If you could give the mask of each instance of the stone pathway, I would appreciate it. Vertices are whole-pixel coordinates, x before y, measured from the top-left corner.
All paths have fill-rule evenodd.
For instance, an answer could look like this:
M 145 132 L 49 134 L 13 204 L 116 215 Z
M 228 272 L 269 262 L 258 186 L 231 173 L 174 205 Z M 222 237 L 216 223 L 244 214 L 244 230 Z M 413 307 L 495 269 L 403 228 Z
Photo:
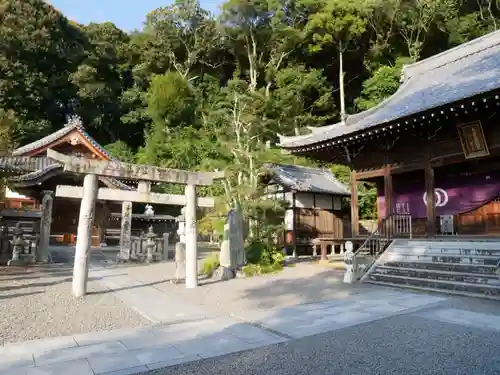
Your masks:
M 193 320 L 206 319 L 210 317 L 214 317 L 214 314 L 208 314 L 201 308 L 193 304 L 187 303 L 177 296 L 173 294 L 162 291 L 156 288 L 154 283 L 148 284 L 134 279 L 122 273 L 120 269 L 109 269 L 94 265 L 89 273 L 91 277 L 96 278 L 117 297 L 128 306 L 154 323 L 170 323 Z
M 262 310 L 250 311 L 237 317 L 223 317 L 203 319 L 196 321 L 157 325 L 151 328 L 94 333 L 9 345 L 0 348 L 0 375 L 61 375 L 65 374 L 80 375 L 125 375 L 246 350 L 283 342 L 293 338 L 303 337 L 385 318 L 391 316 L 421 309 L 446 300 L 446 298 L 381 289 L 361 295 L 355 295 L 344 300 L 326 301 L 276 310 Z M 133 295 L 126 294 L 129 304 L 138 302 Z M 116 285 L 124 285 L 112 278 Z M 118 292 L 131 291 L 135 289 L 125 289 Z M 159 301 L 161 308 L 167 307 Z

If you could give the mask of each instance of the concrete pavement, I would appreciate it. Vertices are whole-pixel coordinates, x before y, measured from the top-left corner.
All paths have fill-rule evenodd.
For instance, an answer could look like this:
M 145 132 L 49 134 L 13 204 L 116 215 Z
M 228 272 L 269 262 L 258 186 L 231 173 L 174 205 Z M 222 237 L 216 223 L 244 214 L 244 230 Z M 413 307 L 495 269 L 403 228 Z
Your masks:
M 104 374 L 108 375 L 129 374 L 242 351 L 289 341 L 293 338 L 303 337 L 378 320 L 423 308 L 445 301 L 446 298 L 388 290 L 375 290 L 368 294 L 356 295 L 343 300 L 326 301 L 283 309 L 273 310 L 250 311 L 245 316 L 208 318 L 189 322 L 173 322 L 169 324 L 160 324 L 151 328 L 108 332 L 101 332 L 9 345 L 0 348 L 0 375 L 61 375 L 70 373 L 73 375 Z M 132 298 L 127 303 L 138 302 Z M 148 306 L 144 300 L 140 306 Z

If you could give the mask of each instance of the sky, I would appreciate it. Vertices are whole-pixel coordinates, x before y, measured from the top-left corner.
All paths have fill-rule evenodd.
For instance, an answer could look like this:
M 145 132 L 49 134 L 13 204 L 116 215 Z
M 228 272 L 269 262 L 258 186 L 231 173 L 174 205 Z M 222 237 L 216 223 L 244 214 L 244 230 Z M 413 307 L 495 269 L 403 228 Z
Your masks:
M 135 29 L 141 29 L 147 13 L 159 7 L 171 4 L 173 0 L 46 0 L 51 4 L 68 18 L 82 24 L 87 24 L 91 22 L 102 22 L 109 21 L 113 22 L 116 26 L 125 31 L 131 31 Z M 202 7 L 207 10 L 216 13 L 222 0 L 201 0 Z

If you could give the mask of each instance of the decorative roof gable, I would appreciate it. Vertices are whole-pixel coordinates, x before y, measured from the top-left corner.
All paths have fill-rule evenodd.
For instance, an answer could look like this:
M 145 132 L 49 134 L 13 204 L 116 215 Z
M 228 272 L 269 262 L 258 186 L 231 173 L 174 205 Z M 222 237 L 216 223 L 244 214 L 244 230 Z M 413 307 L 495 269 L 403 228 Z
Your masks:
M 34 156 L 40 154 L 48 148 L 60 143 L 65 140 L 74 145 L 80 143 L 84 144 L 87 148 L 102 159 L 107 160 L 111 160 L 112 158 L 106 150 L 86 132 L 79 117 L 70 117 L 66 125 L 57 131 L 41 139 L 18 148 L 11 154 L 14 156 Z

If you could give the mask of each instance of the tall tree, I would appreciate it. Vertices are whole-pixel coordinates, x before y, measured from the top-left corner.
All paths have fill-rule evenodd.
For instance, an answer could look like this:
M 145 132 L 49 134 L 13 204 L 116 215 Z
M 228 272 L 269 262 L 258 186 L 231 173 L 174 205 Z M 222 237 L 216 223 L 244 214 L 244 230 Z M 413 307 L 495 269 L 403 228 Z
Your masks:
M 15 130 L 21 142 L 31 141 L 60 127 L 64 124 L 67 115 L 73 112 L 73 101 L 75 90 L 69 79 L 71 73 L 83 58 L 85 37 L 80 29 L 69 23 L 64 16 L 43 0 L 7 0 L 0 3 L 0 108 L 14 110 L 18 119 Z

